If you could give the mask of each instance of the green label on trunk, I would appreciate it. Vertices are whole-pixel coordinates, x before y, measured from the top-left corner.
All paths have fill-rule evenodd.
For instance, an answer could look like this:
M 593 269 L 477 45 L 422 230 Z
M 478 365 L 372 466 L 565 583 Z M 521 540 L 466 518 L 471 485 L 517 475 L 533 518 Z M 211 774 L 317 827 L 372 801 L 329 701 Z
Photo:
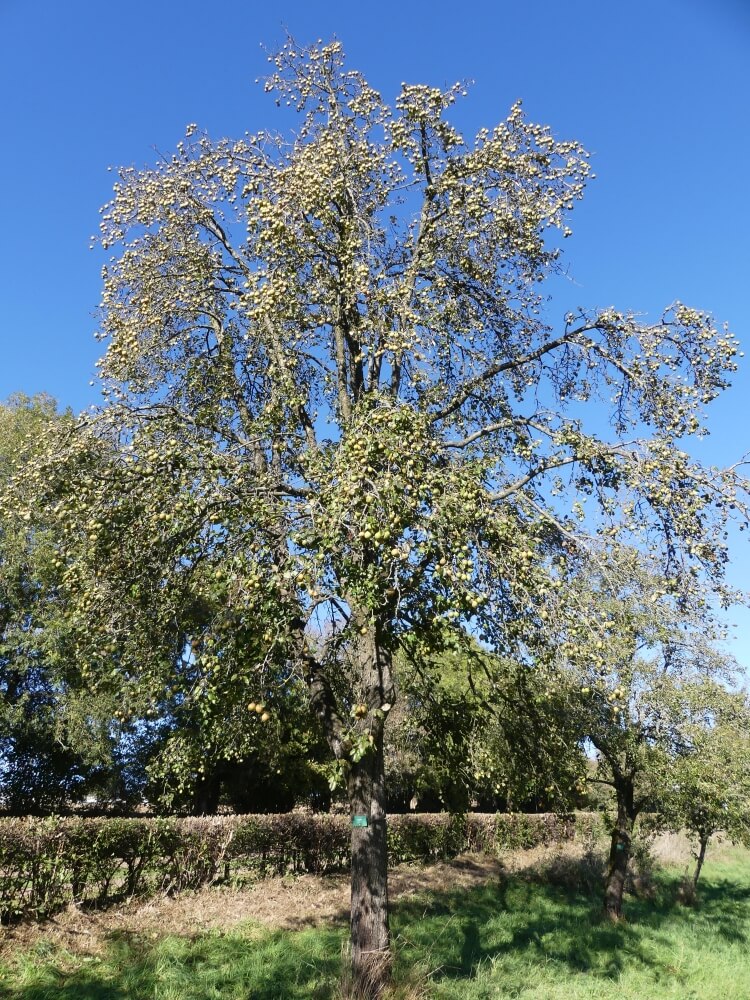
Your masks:
M 352 827 L 368 827 L 368 820 L 366 815 L 354 815 L 352 818 Z

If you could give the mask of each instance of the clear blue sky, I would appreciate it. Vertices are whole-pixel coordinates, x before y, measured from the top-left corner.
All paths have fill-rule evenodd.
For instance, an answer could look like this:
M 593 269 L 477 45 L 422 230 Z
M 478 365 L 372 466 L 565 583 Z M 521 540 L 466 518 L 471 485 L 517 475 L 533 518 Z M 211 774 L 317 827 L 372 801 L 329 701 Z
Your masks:
M 441 85 L 468 78 L 475 83 L 459 111 L 464 129 L 494 125 L 520 97 L 530 118 L 551 125 L 558 137 L 580 139 L 592 153 L 597 177 L 573 218 L 574 237 L 566 243 L 573 280 L 566 305 L 617 306 L 656 315 L 675 298 L 711 311 L 738 333 L 749 354 L 732 390 L 714 408 L 711 437 L 698 451 L 704 460 L 724 465 L 750 449 L 747 413 L 750 393 L 750 187 L 750 0 L 498 0 L 484 3 L 407 0 L 366 3 L 225 1 L 212 7 L 196 0 L 133 0 L 120 4 L 89 0 L 0 0 L 0 91 L 4 96 L 0 163 L 1 400 L 14 391 L 46 391 L 77 410 L 98 399 L 90 383 L 99 349 L 93 337 L 102 256 L 87 247 L 113 180 L 108 165 L 146 164 L 173 147 L 193 121 L 217 137 L 275 124 L 275 107 L 253 80 L 266 71 L 262 44 L 272 49 L 283 39 L 285 27 L 302 42 L 338 35 L 350 60 L 388 98 L 403 80 Z M 750 587 L 748 544 L 738 537 L 734 583 Z M 737 653 L 750 664 L 750 615 L 742 613 Z

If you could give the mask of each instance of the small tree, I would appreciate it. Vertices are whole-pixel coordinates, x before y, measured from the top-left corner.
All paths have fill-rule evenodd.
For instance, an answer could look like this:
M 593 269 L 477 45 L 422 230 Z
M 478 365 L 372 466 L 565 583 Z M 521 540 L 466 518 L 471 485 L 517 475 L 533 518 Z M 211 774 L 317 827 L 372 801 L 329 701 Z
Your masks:
M 691 896 L 695 894 L 711 837 L 721 831 L 734 842 L 750 846 L 750 729 L 747 704 L 743 696 L 717 692 L 711 712 L 692 727 L 689 744 L 677 757 L 664 777 L 663 787 L 659 790 L 658 805 L 663 821 L 675 829 L 686 829 L 695 839 L 695 867 L 691 881 Z
M 580 740 L 590 743 L 598 752 L 598 766 L 588 779 L 613 788 L 616 812 L 612 832 L 604 901 L 606 916 L 619 920 L 636 820 L 645 809 L 662 816 L 666 789 L 677 781 L 677 770 L 692 760 L 700 727 L 722 710 L 729 696 L 725 684 L 733 679 L 733 664 L 712 645 L 722 635 L 703 598 L 692 604 L 690 597 L 680 593 L 678 581 L 665 579 L 636 550 L 616 549 L 603 561 L 571 583 L 565 597 L 564 610 L 571 634 L 561 637 L 556 675 L 568 694 L 567 714 L 576 720 Z
M 288 141 L 268 131 L 216 143 L 192 127 L 173 155 L 150 170 L 124 169 L 102 217 L 101 243 L 115 254 L 105 270 L 100 335 L 109 343 L 100 367 L 108 405 L 44 466 L 39 484 L 82 543 L 83 555 L 70 570 L 70 590 L 78 595 L 81 653 L 104 677 L 115 671 L 133 691 L 174 662 L 186 642 L 180 616 L 186 595 L 218 595 L 214 675 L 232 671 L 236 659 L 222 652 L 251 618 L 260 625 L 251 650 L 259 680 L 291 670 L 304 679 L 346 786 L 352 815 L 352 955 L 360 991 L 379 995 L 389 966 L 383 730 L 396 696 L 392 659 L 405 633 L 418 634 L 426 651 L 445 628 L 477 628 L 498 654 L 516 654 L 543 619 L 555 582 L 550 556 L 573 554 L 587 526 L 578 518 L 583 493 L 599 502 L 608 530 L 618 530 L 622 490 L 631 490 L 622 530 L 647 533 L 671 564 L 685 561 L 720 577 L 723 562 L 722 523 L 739 485 L 736 475 L 704 471 L 676 446 L 677 439 L 701 430 L 701 408 L 722 390 L 735 367 L 736 341 L 703 313 L 676 302 L 653 324 L 614 309 L 569 314 L 558 328 L 546 321 L 541 281 L 559 268 L 559 239 L 590 172 L 586 151 L 527 121 L 518 105 L 502 123 L 467 142 L 447 116 L 463 89 L 404 84 L 392 108 L 358 73 L 346 69 L 338 42 L 302 49 L 290 40 L 274 58 L 265 89 L 299 112 L 299 125 Z M 118 452 L 104 476 L 88 477 L 75 456 L 99 439 Z M 614 401 L 610 427 L 600 417 L 584 428 L 581 405 L 601 395 Z M 102 636 L 117 652 L 101 658 Z

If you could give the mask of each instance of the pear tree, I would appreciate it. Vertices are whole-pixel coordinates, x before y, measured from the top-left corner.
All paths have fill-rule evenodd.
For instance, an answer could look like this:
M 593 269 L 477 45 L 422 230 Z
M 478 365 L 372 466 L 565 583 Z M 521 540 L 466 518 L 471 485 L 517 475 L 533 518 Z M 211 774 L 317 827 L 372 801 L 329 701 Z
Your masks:
M 696 717 L 687 745 L 664 776 L 658 799 L 659 815 L 663 824 L 678 830 L 686 830 L 693 840 L 695 867 L 689 883 L 689 895 L 694 898 L 711 837 L 720 833 L 733 842 L 750 846 L 750 717 L 745 696 L 737 692 L 721 692 L 705 717 Z
M 558 622 L 568 622 L 557 634 L 558 644 L 550 683 L 570 723 L 577 729 L 579 741 L 596 749 L 598 765 L 588 780 L 611 788 L 615 806 L 604 898 L 605 914 L 614 921 L 620 918 L 636 820 L 648 811 L 651 826 L 664 826 L 670 812 L 689 822 L 676 803 L 685 804 L 700 775 L 707 788 L 716 776 L 716 792 L 701 797 L 708 809 L 723 795 L 721 777 L 712 775 L 711 761 L 718 761 L 706 748 L 727 748 L 725 729 L 722 739 L 712 731 L 736 700 L 731 692 L 736 680 L 736 665 L 720 648 L 725 632 L 707 598 L 696 597 L 692 582 L 684 589 L 676 578 L 666 578 L 637 549 L 610 547 L 568 583 Z
M 384 730 L 398 695 L 392 661 L 405 635 L 417 636 L 416 657 L 428 656 L 436 636 L 470 629 L 499 655 L 519 656 L 544 623 L 565 571 L 597 531 L 641 539 L 672 573 L 706 575 L 720 583 L 725 560 L 724 521 L 739 511 L 743 485 L 737 472 L 704 469 L 684 449 L 684 438 L 703 432 L 703 408 L 727 386 L 736 367 L 737 342 L 705 312 L 675 301 L 653 322 L 616 308 L 575 310 L 557 320 L 546 300 L 545 279 L 562 269 L 561 243 L 591 171 L 584 147 L 527 120 L 519 104 L 498 124 L 467 138 L 451 120 L 464 88 L 405 83 L 390 105 L 359 73 L 346 67 L 339 42 L 301 47 L 290 39 L 271 60 L 265 89 L 297 123 L 285 134 L 258 129 L 237 140 L 215 140 L 191 124 L 175 151 L 148 169 L 123 168 L 101 217 L 100 244 L 108 250 L 100 314 L 102 408 L 82 418 L 77 435 L 53 443 L 36 485 L 76 541 L 76 559 L 60 550 L 76 605 L 81 662 L 96 675 L 116 674 L 135 698 L 149 676 L 161 676 L 186 647 L 180 608 L 208 596 L 216 609 L 204 697 L 210 699 L 214 679 L 263 689 L 292 675 L 303 680 L 347 790 L 353 822 L 351 939 L 355 980 L 366 995 L 380 995 L 389 971 Z M 94 477 L 77 456 L 100 446 L 110 456 Z

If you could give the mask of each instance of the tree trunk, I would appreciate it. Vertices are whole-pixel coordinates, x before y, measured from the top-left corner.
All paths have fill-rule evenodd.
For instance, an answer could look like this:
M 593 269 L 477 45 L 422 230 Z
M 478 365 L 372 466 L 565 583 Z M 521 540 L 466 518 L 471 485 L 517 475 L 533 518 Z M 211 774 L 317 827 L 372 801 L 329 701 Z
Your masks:
M 351 946 L 354 995 L 365 1000 L 378 1000 L 390 979 L 391 963 L 387 883 L 387 838 L 386 799 L 383 742 L 385 719 L 395 696 L 390 650 L 382 643 L 378 627 L 367 629 L 358 647 L 356 655 L 362 710 L 368 710 L 356 723 L 357 732 L 369 749 L 357 760 L 352 760 L 348 783 L 348 790 L 352 821 L 351 838 Z M 385 703 L 388 707 L 384 713 L 381 707 Z
M 612 831 L 608 870 L 605 888 L 605 914 L 611 920 L 616 921 L 620 919 L 622 912 L 622 902 L 631 850 L 633 826 L 634 822 L 631 810 L 627 808 L 625 797 L 618 794 L 618 806 L 617 819 Z
M 697 859 L 696 866 L 692 881 L 693 889 L 695 892 L 704 861 L 710 836 L 711 835 L 701 834 L 699 843 L 700 843 L 699 853 Z
M 197 783 L 191 808 L 191 814 L 197 816 L 215 815 L 218 809 L 221 789 L 221 777 L 217 771 L 208 771 Z
M 380 997 L 390 977 L 391 964 L 387 880 L 387 833 L 385 803 L 385 781 L 382 742 L 377 748 L 352 765 L 349 781 L 349 797 L 352 814 L 351 847 L 351 954 L 355 996 L 369 999 Z
M 311 655 L 306 658 L 308 688 L 312 704 L 323 724 L 332 751 L 348 772 L 347 787 L 351 815 L 351 930 L 352 995 L 360 1000 L 379 1000 L 390 978 L 391 962 L 387 886 L 387 849 L 386 804 L 383 740 L 385 723 L 395 699 L 391 649 L 388 640 L 388 608 L 379 623 L 369 610 L 358 614 L 352 601 L 347 600 L 352 612 L 348 625 L 352 637 L 358 636 L 344 651 L 348 658 L 352 681 L 346 713 L 338 701 L 323 664 Z

